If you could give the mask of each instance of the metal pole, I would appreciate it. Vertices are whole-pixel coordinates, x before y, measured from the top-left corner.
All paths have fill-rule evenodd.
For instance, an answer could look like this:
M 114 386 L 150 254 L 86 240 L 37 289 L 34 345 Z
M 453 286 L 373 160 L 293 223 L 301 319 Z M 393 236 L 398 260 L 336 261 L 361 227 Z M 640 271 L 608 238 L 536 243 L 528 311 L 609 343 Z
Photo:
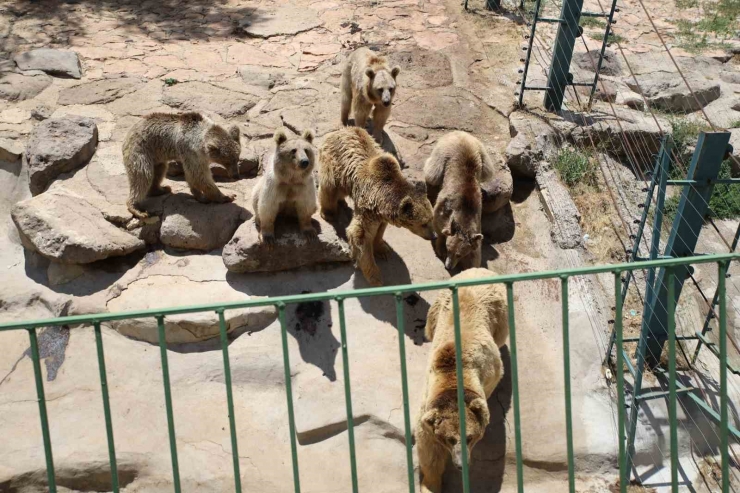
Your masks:
M 579 22 L 584 0 L 563 0 L 559 26 L 555 41 L 548 78 L 547 89 L 544 100 L 544 105 L 547 110 L 557 112 L 561 110 L 565 92 L 571 78 L 569 71 L 576 38 L 579 34 Z
M 520 108 L 523 103 L 523 98 L 525 90 L 527 74 L 531 57 L 532 49 L 539 12 L 541 0 L 536 0 L 533 15 L 532 23 L 529 36 L 527 53 L 525 59 L 525 64 L 523 70 L 519 94 L 518 104 Z
M 590 93 L 587 107 L 590 109 L 599 78 L 600 71 L 603 61 L 605 50 L 606 49 L 611 31 L 611 27 L 615 11 L 617 11 L 617 0 L 613 0 L 611 8 L 608 17 L 599 57 L 596 67 L 593 85 Z

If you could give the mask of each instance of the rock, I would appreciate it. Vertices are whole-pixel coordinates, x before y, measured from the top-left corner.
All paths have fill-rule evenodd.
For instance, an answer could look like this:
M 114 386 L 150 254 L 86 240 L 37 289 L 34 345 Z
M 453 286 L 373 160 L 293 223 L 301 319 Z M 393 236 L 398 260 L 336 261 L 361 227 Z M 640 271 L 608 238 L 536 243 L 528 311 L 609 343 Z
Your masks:
M 491 213 L 497 211 L 508 204 L 513 192 L 513 179 L 510 170 L 506 163 L 499 159 L 494 161 L 497 166 L 493 179 L 481 184 L 482 200 L 483 213 Z
M 273 87 L 283 85 L 289 83 L 285 79 L 285 74 L 281 72 L 273 72 L 261 71 L 252 66 L 239 67 L 238 71 L 245 84 L 266 89 L 272 89 Z
M 622 91 L 621 90 L 617 92 L 616 98 L 613 102 L 618 105 L 622 105 L 638 111 L 643 111 L 645 106 L 643 97 L 640 95 L 630 90 Z
M 45 48 L 32 50 L 18 55 L 13 59 L 21 70 L 40 70 L 51 75 L 80 79 L 82 75 L 82 71 L 79 59 L 77 53 L 73 51 L 58 50 Z
M 736 111 L 740 111 L 740 99 L 738 99 L 732 104 L 731 108 Z
M 168 198 L 164 203 L 160 233 L 160 241 L 167 246 L 180 249 L 192 249 L 208 251 L 222 247 L 230 240 L 240 223 L 247 219 L 247 211 L 234 203 L 216 204 L 201 204 L 189 195 L 181 194 L 176 194 Z
M 41 104 L 34 108 L 31 112 L 31 117 L 38 121 L 42 121 L 51 117 L 53 111 L 48 105 Z
M 609 102 L 615 102 L 618 94 L 618 84 L 612 81 L 601 78 L 597 84 L 597 88 L 594 94 L 594 100 Z M 591 87 L 579 86 L 576 89 L 583 98 L 582 101 L 584 105 L 587 102 L 591 92 Z M 626 90 L 628 88 L 624 86 Z
M 21 159 L 22 155 L 24 152 L 24 145 L 20 141 L 3 138 L 0 138 L 0 161 L 15 161 Z
M 0 73 L 0 99 L 12 101 L 21 101 L 34 98 L 51 84 L 52 78 L 42 72 L 16 73 L 6 73 Z
M 728 83 L 740 85 L 740 71 L 728 69 L 720 71 L 720 76 L 721 80 Z
M 553 153 L 559 146 L 560 138 L 557 131 L 542 119 L 530 114 L 522 112 L 515 112 L 509 116 L 509 128 L 512 139 L 507 146 L 505 154 L 506 162 L 512 174 L 526 178 L 534 178 L 538 171 L 539 163 Z
M 318 17 L 316 11 L 306 8 L 298 8 L 292 5 L 284 5 L 271 12 L 260 10 L 256 10 L 256 18 L 249 16 L 242 20 L 240 23 L 241 30 L 245 33 L 250 36 L 262 38 L 285 35 L 293 35 L 313 29 L 322 25 L 323 23 Z
M 326 94 L 322 94 L 314 105 L 310 109 L 305 107 L 292 107 L 278 111 L 285 126 L 297 134 L 301 133 L 306 129 L 313 129 L 318 138 L 338 128 L 340 124 L 336 111 L 337 109 L 336 103 L 338 95 L 337 93 Z M 274 133 L 275 127 L 268 128 L 270 137 Z
M 551 231 L 553 241 L 562 249 L 571 249 L 581 246 L 583 235 L 580 225 L 580 214 L 567 188 L 559 179 L 556 171 L 548 170 L 538 174 L 536 178 L 539 192 L 547 214 L 554 225 Z
M 35 195 L 42 193 L 59 174 L 72 171 L 87 163 L 92 157 L 98 144 L 98 133 L 96 123 L 90 118 L 75 116 L 69 116 L 62 118 L 54 118 L 46 120 L 35 127 L 30 136 L 26 151 L 29 167 L 31 192 Z
M 194 81 L 179 84 L 165 88 L 162 102 L 167 105 L 181 110 L 192 111 L 202 111 L 213 112 L 225 118 L 232 118 L 244 114 L 258 102 L 258 97 L 248 94 L 224 89 L 205 82 Z
M 351 261 L 350 250 L 346 242 L 338 236 L 334 227 L 320 218 L 314 216 L 313 223 L 319 234 L 317 240 L 309 242 L 298 229 L 297 223 L 283 220 L 276 223 L 275 234 L 276 238 L 274 248 L 270 250 L 260 242 L 257 228 L 253 220 L 249 220 L 239 227 L 231 241 L 223 249 L 223 261 L 229 271 L 238 273 L 255 272 L 276 272 L 324 263 L 345 262 Z
M 24 245 L 28 250 L 36 251 L 48 259 L 64 263 L 81 264 L 89 263 L 110 257 L 126 255 L 145 246 L 143 241 L 116 227 L 105 219 L 100 211 L 78 196 L 65 195 L 49 192 L 18 203 L 12 209 L 11 216 L 21 236 Z
M 451 85 L 453 81 L 452 72 L 450 61 L 444 53 L 418 48 L 408 51 L 394 52 L 388 55 L 390 66 L 398 65 L 402 68 L 398 78 L 400 88 L 421 89 Z
M 630 79 L 626 80 L 627 85 L 634 91 L 644 95 L 652 107 L 670 112 L 683 113 L 688 113 L 699 110 L 711 102 L 719 98 L 721 92 L 719 83 L 696 75 L 687 75 L 687 79 L 693 93 L 689 89 L 683 79 L 676 74 L 668 73 L 653 73 L 642 76 L 639 80 L 639 85 Z
M 507 202 L 503 207 L 494 212 L 484 212 L 481 219 L 481 231 L 486 239 L 494 243 L 503 243 L 512 239 L 515 233 L 516 225 L 510 203 Z
M 78 104 L 83 105 L 108 103 L 130 93 L 142 88 L 144 84 L 140 79 L 123 77 L 121 78 L 99 80 L 63 89 L 59 94 L 58 104 L 65 105 L 71 105 Z
M 575 53 L 572 58 L 573 63 L 580 68 L 593 74 L 594 70 L 597 65 L 599 60 L 600 50 L 593 50 L 591 51 Z M 622 75 L 622 69 L 617 54 L 612 50 L 605 50 L 600 72 L 601 75 L 614 76 L 618 76 Z

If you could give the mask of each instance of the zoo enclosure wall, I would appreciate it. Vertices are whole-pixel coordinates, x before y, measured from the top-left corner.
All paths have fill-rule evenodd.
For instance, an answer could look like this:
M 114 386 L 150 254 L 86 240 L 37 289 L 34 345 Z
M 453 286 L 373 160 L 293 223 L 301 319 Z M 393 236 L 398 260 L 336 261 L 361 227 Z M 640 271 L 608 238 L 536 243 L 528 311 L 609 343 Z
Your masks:
M 403 293 L 449 289 L 452 297 L 456 353 L 457 397 L 461 420 L 461 436 L 466 436 L 458 290 L 467 286 L 490 284 L 505 284 L 510 338 L 508 343 L 510 353 L 515 447 L 517 492 L 525 492 L 523 469 L 514 294 L 515 283 L 556 278 L 561 284 L 564 395 L 569 492 L 576 493 L 571 395 L 568 282 L 571 277 L 611 273 L 614 279 L 615 311 L 614 323 L 618 347 L 622 347 L 623 327 L 622 273 L 651 268 L 665 269 L 668 276 L 669 294 L 674 288 L 676 267 L 712 263 L 718 265 L 719 319 L 719 352 L 721 361 L 727 361 L 727 319 L 725 279 L 730 261 L 740 260 L 740 254 L 725 254 L 639 262 L 499 276 L 488 278 L 441 282 L 268 298 L 254 300 L 163 309 L 87 315 L 0 324 L 0 331 L 23 330 L 28 331 L 37 394 L 49 492 L 56 493 L 57 487 L 36 329 L 53 326 L 94 326 L 109 457 L 112 491 L 118 493 L 120 488 L 106 372 L 101 324 L 108 321 L 153 317 L 157 322 L 174 489 L 176 493 L 181 491 L 174 416 L 170 384 L 164 319 L 168 316 L 187 313 L 214 312 L 218 315 L 234 472 L 234 492 L 242 491 L 227 333 L 224 311 L 262 306 L 275 306 L 280 324 L 291 451 L 294 492 L 301 492 L 286 321 L 286 305 L 316 301 L 333 301 L 338 304 L 352 485 L 352 493 L 358 493 L 351 386 L 344 303 L 346 299 L 379 296 L 395 297 L 402 388 L 408 482 L 408 492 L 414 493 L 415 487 L 406 363 Z M 678 457 L 676 401 L 676 348 L 675 299 L 669 295 L 668 304 L 669 406 L 672 489 L 678 491 Z M 729 414 L 727 364 L 720 364 L 720 421 L 722 492 L 729 492 Z M 617 395 L 620 493 L 626 492 L 629 481 L 625 428 L 625 414 L 624 371 L 616 371 Z M 463 446 L 463 492 L 469 493 L 470 487 L 467 451 Z M 616 351 L 616 368 L 623 369 L 629 364 L 622 351 Z

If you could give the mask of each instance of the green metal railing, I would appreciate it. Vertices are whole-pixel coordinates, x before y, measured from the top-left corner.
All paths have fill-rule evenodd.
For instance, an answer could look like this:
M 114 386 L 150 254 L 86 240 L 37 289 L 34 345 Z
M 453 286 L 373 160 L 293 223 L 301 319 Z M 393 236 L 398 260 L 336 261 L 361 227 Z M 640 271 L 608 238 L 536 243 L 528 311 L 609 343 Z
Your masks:
M 288 304 L 333 300 L 338 304 L 350 457 L 352 493 L 358 492 L 353 413 L 344 303 L 346 299 L 390 295 L 395 299 L 400 358 L 409 492 L 415 492 L 405 344 L 403 293 L 450 289 L 452 294 L 461 436 L 465 438 L 465 420 L 458 289 L 468 286 L 491 284 L 504 284 L 507 292 L 517 483 L 517 492 L 524 492 L 520 406 L 519 397 L 517 337 L 514 304 L 514 284 L 532 280 L 559 279 L 561 283 L 565 414 L 566 426 L 569 491 L 575 492 L 575 470 L 571 400 L 568 291 L 568 281 L 571 277 L 608 273 L 613 273 L 616 308 L 615 326 L 617 347 L 623 347 L 623 330 L 622 273 L 650 268 L 666 269 L 670 290 L 674 289 L 674 272 L 677 267 L 693 264 L 717 263 L 719 267 L 719 354 L 722 361 L 727 360 L 727 331 L 725 277 L 729 262 L 740 259 L 740 254 L 724 254 L 675 259 L 668 259 L 493 277 L 335 292 L 264 298 L 246 301 L 127 312 L 76 316 L 0 324 L 0 332 L 23 329 L 28 331 L 30 342 L 47 470 L 49 491 L 56 493 L 54 464 L 36 330 L 41 327 L 93 325 L 95 333 L 111 472 L 112 491 L 119 493 L 119 485 L 112 422 L 101 331 L 101 323 L 117 320 L 152 317 L 157 320 L 158 333 L 175 493 L 181 492 L 174 417 L 170 385 L 164 319 L 170 315 L 200 312 L 215 312 L 218 316 L 223 358 L 234 472 L 235 492 L 242 492 L 231 376 L 224 311 L 263 306 L 273 306 L 277 308 L 281 334 L 294 486 L 295 493 L 301 492 L 298 460 L 285 309 Z M 675 300 L 668 309 L 670 376 L 669 404 L 672 490 L 678 492 L 678 459 L 675 364 Z M 625 493 L 630 479 L 627 467 L 624 367 L 629 364 L 622 351 L 617 351 L 618 427 L 620 492 Z M 722 492 L 729 492 L 729 429 L 727 365 L 720 363 L 720 416 Z M 462 473 L 464 493 L 470 492 L 467 449 L 462 447 Z

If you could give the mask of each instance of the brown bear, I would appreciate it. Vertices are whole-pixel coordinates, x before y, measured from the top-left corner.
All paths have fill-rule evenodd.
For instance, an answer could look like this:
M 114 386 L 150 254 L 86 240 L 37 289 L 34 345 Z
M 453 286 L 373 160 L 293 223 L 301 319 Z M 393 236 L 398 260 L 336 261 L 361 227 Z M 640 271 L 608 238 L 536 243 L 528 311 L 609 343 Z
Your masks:
M 347 127 L 327 135 L 319 152 L 319 202 L 322 217 L 329 221 L 334 220 L 340 200 L 350 196 L 354 203 L 354 215 L 346 232 L 355 262 L 371 286 L 382 286 L 380 270 L 374 260 L 374 254 L 384 259 L 390 250 L 382 238 L 388 223 L 398 227 L 402 227 L 425 239 L 432 240 L 434 236 L 432 221 L 433 217 L 432 207 L 424 191 L 419 190 L 402 175 L 399 163 L 391 154 L 385 153 L 364 129 L 357 127 Z
M 434 225 L 437 236 L 435 247 L 437 255 L 444 260 L 446 269 L 451 270 L 459 266 L 462 270 L 481 266 L 481 242 L 483 238 L 481 230 L 482 198 L 480 184 L 492 178 L 494 171 L 494 165 L 482 143 L 470 134 L 460 131 L 455 131 L 444 135 L 435 146 L 424 167 L 425 180 L 430 198 L 435 204 L 434 211 Z
M 263 175 L 258 181 L 252 193 L 252 203 L 255 216 L 255 222 L 259 229 L 261 240 L 269 245 L 274 242 L 274 222 L 279 213 L 294 215 L 298 218 L 301 230 L 311 241 L 318 235 L 311 223 L 311 216 L 317 211 L 315 184 L 313 174 L 316 158 L 316 149 L 312 144 L 314 137 L 313 131 L 305 130 L 300 138 L 289 139 L 284 127 L 274 133 L 274 149 L 267 159 Z
M 349 57 L 342 75 L 340 91 L 341 95 L 341 119 L 342 125 L 347 126 L 351 108 L 354 108 L 354 115 L 355 125 L 364 129 L 368 115 L 373 109 L 373 136 L 377 142 L 382 144 L 384 126 L 390 116 L 392 100 L 396 91 L 396 79 L 400 71 L 400 67 L 395 66 L 391 69 L 386 58 L 363 46 L 354 51 Z
M 451 293 L 446 290 L 440 293 L 428 313 L 425 335 L 432 343 L 427 370 L 426 385 L 420 408 L 415 434 L 421 477 L 421 492 L 426 493 L 441 493 L 442 477 L 448 456 L 459 470 L 462 466 L 462 446 L 467 448 L 468 464 L 474 446 L 482 439 L 490 419 L 487 401 L 503 376 L 504 370 L 499 348 L 505 344 L 509 334 L 506 293 L 502 283 L 461 288 L 458 292 L 460 313 L 466 429 L 467 436 L 461 441 L 457 386 L 455 340 Z M 478 278 L 492 277 L 494 273 L 484 268 L 473 268 L 454 276 L 453 281 Z
M 127 205 L 129 211 L 138 219 L 146 219 L 148 214 L 140 209 L 141 203 L 146 197 L 171 193 L 170 187 L 160 185 L 166 175 L 169 162 L 174 161 L 182 164 L 186 180 L 194 197 L 202 203 L 214 202 L 221 203 L 233 201 L 236 195 L 224 195 L 215 184 L 209 166 L 211 161 L 226 166 L 232 178 L 238 176 L 238 165 L 241 148 L 239 126 L 233 126 L 227 130 L 200 113 L 190 112 L 178 114 L 158 113 L 149 114 L 132 126 L 124 140 L 122 149 L 124 166 L 127 173 L 130 189 Z

